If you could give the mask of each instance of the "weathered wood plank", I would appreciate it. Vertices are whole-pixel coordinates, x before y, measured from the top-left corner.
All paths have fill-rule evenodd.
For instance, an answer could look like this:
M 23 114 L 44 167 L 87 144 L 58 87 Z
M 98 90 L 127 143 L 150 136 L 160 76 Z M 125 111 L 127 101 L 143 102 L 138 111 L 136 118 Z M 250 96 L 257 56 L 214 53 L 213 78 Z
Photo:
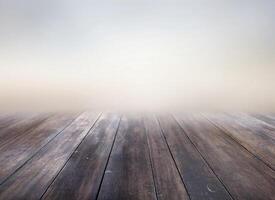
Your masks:
M 256 156 L 264 162 L 270 167 L 275 170 L 275 143 L 273 137 L 274 128 L 265 123 L 262 123 L 258 120 L 248 116 L 244 117 L 243 115 L 223 114 L 207 114 L 206 117 L 213 123 L 220 128 L 231 137 L 239 143 L 245 148 Z
M 226 186 L 232 196 L 236 199 L 263 200 L 275 200 L 275 192 L 274 188 L 275 182 L 275 172 L 238 144 L 237 142 L 233 140 L 203 117 L 198 115 L 182 115 L 177 117 L 176 117 L 181 126 L 184 130 L 185 133 L 198 149 L 214 171 Z
M 127 117 L 123 115 L 111 155 L 100 190 L 98 198 L 100 200 L 137 200 L 147 200 L 156 199 L 156 195 L 155 191 L 153 178 L 145 132 L 144 125 L 140 117 L 127 115 Z
M 0 199 L 10 200 L 15 199 L 39 199 L 43 194 L 54 178 L 62 168 L 70 156 L 80 143 L 86 135 L 98 117 L 98 115 L 93 113 L 85 113 L 80 116 L 71 124 L 49 143 L 43 148 L 28 162 L 0 186 Z
M 47 199 L 51 200 L 58 199 L 67 199 L 65 200 L 76 199 L 83 200 L 87 199 L 91 200 L 95 200 L 98 192 L 99 188 L 109 156 L 111 151 L 112 145 L 114 141 L 120 120 L 120 116 L 116 114 L 104 114 L 93 128 L 86 137 L 84 141 L 80 145 L 72 155 L 66 164 L 64 168 L 57 177 L 53 183 L 47 191 L 43 197 L 43 199 Z
M 0 117 L 0 131 L 5 128 L 9 127 L 11 125 L 16 123 L 25 118 L 27 118 L 25 117 L 29 115 L 26 115 L 26 114 L 22 116 L 22 114 L 1 114 Z M 0 134 L 1 136 L 1 131 Z
M 216 200 L 225 199 L 231 199 L 230 195 L 222 184 L 201 156 L 194 146 L 174 119 L 170 116 L 160 116 L 159 119 L 160 125 L 163 131 L 163 133 L 172 153 L 179 170 L 182 178 L 185 184 L 191 199 L 193 200 L 210 199 L 218 199 Z
M 263 114 L 252 114 L 250 115 L 260 120 L 262 120 L 262 121 L 267 123 L 273 126 L 274 128 L 275 126 L 275 117 L 271 115 Z
M 25 120 L 28 119 L 32 118 L 36 116 L 43 115 L 48 115 L 48 113 L 34 113 L 30 112 L 24 113 L 26 112 L 22 112 L 18 113 L 12 113 L 0 114 L 0 136 L 2 131 L 2 130 L 11 126 L 15 125 L 15 124 Z
M 14 172 L 29 159 L 61 131 L 75 119 L 75 115 L 70 114 L 68 115 L 56 115 L 46 120 L 41 124 L 35 128 L 30 130 L 19 136 L 14 140 L 7 142 L 2 146 L 0 148 L 0 184 Z
M 6 144 L 11 142 L 13 140 L 17 139 L 18 136 L 24 136 L 25 133 L 34 129 L 42 123 L 48 118 L 50 117 L 50 114 L 42 114 L 40 115 L 28 116 L 27 115 L 25 119 L 18 122 L 5 128 L 5 129 L 0 130 L 0 147 Z
M 144 121 L 146 132 L 151 158 L 155 183 L 158 199 L 159 200 L 181 200 L 190 199 L 186 191 L 184 183 L 182 181 L 178 170 L 169 151 L 169 147 L 168 147 L 162 134 L 158 122 L 154 116 L 149 115 L 144 117 Z

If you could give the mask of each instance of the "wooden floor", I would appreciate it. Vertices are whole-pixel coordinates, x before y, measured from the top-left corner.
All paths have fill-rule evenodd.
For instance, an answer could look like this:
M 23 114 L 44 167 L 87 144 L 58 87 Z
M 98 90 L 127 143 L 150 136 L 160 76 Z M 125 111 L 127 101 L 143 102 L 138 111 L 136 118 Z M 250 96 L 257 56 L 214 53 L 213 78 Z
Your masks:
M 121 200 L 179 200 L 189 199 L 193 200 L 214 199 L 220 200 L 229 199 L 266 200 L 275 198 L 275 115 L 247 114 L 243 113 L 231 114 L 138 114 L 126 114 L 86 112 L 71 114 L 4 114 L 0 115 L 0 200 L 58 199 Z

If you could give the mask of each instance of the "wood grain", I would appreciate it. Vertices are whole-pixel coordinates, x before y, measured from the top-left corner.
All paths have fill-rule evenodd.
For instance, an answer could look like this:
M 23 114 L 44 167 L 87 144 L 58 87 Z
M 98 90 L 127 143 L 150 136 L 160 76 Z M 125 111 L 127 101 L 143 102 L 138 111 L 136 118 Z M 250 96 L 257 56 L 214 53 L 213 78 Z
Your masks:
M 258 114 L 252 114 L 250 115 L 260 120 L 262 120 L 262 121 L 267 123 L 273 126 L 274 128 L 275 126 L 275 117 L 271 115 L 267 114 L 260 114 L 256 113 Z
M 0 136 L 1 134 L 1 130 L 10 126 L 28 117 L 28 114 L 1 114 L 0 117 Z
M 205 158 L 211 167 L 226 186 L 232 196 L 236 199 L 265 200 L 270 200 L 275 199 L 275 192 L 274 188 L 275 182 L 275 172 L 268 167 L 263 163 L 248 152 L 237 143 L 203 117 L 199 115 L 185 115 L 181 116 L 178 116 L 177 119 L 187 135 Z
M 13 173 L 45 145 L 69 124 L 75 117 L 75 115 L 68 114 L 70 115 L 56 115 L 46 120 L 41 124 L 33 129 L 32 129 L 17 137 L 16 140 L 11 140 L 0 147 L 0 184 Z
M 219 114 L 213 115 L 207 114 L 206 117 L 217 126 L 223 130 L 230 136 L 239 143 L 245 148 L 252 153 L 257 157 L 264 162 L 271 168 L 275 171 L 275 145 L 274 138 L 275 136 L 273 127 L 254 118 L 247 115 L 227 114 Z
M 0 147 L 4 145 L 9 143 L 14 140 L 17 140 L 18 137 L 22 136 L 24 137 L 26 133 L 27 132 L 34 129 L 42 123 L 48 118 L 52 115 L 48 114 L 42 114 L 40 115 L 36 115 L 26 116 L 24 120 L 20 120 L 20 121 L 1 130 L 0 131 Z
M 121 122 L 110 158 L 99 193 L 98 199 L 101 200 L 156 200 L 156 196 L 149 156 L 148 148 L 146 138 L 144 125 L 140 117 L 131 115 L 123 116 Z
M 144 116 L 144 123 L 145 125 L 147 138 L 149 146 L 155 182 L 158 200 L 177 200 L 181 199 L 182 200 L 189 199 L 185 186 L 182 181 L 178 169 L 177 171 L 176 165 L 171 155 L 168 147 L 162 134 L 158 122 L 155 117 L 151 115 Z
M 95 200 L 97 195 L 107 162 L 116 134 L 117 129 L 119 124 L 120 116 L 116 114 L 104 114 L 99 120 L 97 124 L 94 127 L 89 133 L 85 139 L 79 146 L 73 154 L 62 171 L 53 183 L 45 194 L 43 199 L 47 199 L 51 200 L 56 199 L 62 199 L 71 200 L 75 199 L 84 200 L 86 199 Z
M 0 114 L 0 170 L 0 200 L 64 199 L 119 200 L 174 200 L 181 199 L 202 200 L 207 199 L 218 200 L 231 199 L 266 200 L 275 199 L 275 170 L 271 168 L 274 161 L 275 129 L 273 122 L 274 116 L 259 113 L 251 115 L 243 113 L 215 114 L 195 115 L 197 114 L 176 115 L 176 119 L 171 115 L 160 115 L 156 118 L 153 114 L 125 114 L 120 120 L 120 114 L 110 113 L 85 112 L 80 115 L 72 113 L 41 114 L 25 113 L 18 115 Z
M 186 186 L 191 199 L 193 200 L 210 199 L 232 199 L 226 189 L 215 175 L 187 137 L 183 132 L 181 128 L 177 123 L 169 114 L 165 116 L 159 116 L 160 125 L 163 131 L 165 137 L 173 155 L 176 163 L 180 172 L 182 178 Z
M 92 113 L 85 113 L 80 116 L 69 126 L 64 130 L 47 145 L 40 151 L 28 162 L 0 186 L 0 199 L 12 200 L 13 199 L 29 199 L 27 200 L 35 199 L 39 199 L 43 194 L 54 178 L 62 168 L 72 153 L 88 132 L 98 117 L 98 114 Z

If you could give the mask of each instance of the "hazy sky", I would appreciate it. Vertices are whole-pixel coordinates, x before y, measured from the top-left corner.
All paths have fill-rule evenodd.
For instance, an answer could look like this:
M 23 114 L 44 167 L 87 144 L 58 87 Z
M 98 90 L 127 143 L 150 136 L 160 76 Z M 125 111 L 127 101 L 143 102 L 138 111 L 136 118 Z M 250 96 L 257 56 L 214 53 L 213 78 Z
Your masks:
M 165 109 L 198 110 L 211 109 L 215 110 L 234 109 L 250 110 L 263 109 L 275 110 L 275 0 L 168 0 L 164 1 L 136 0 L 91 1 L 83 0 L 0 0 L 0 106 L 4 109 L 52 109 L 83 108 L 116 109 Z

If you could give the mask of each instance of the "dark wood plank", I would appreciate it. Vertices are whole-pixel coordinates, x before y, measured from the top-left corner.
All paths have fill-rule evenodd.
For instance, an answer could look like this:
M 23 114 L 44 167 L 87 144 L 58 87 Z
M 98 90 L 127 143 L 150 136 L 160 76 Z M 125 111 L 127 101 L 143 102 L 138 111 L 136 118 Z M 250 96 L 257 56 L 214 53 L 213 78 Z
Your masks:
M 269 126 L 265 123 L 262 123 L 258 120 L 248 116 L 228 114 L 207 114 L 206 117 L 213 123 L 220 128 L 231 137 L 239 143 L 245 148 L 268 165 L 270 167 L 275 170 L 275 143 L 273 137 L 273 126 Z
M 154 177 L 158 200 L 181 200 L 190 199 L 186 191 L 185 186 L 182 181 L 178 170 L 169 151 L 169 147 L 168 147 L 162 134 L 158 122 L 155 117 L 150 115 L 144 117 L 144 121 L 150 154 L 153 170 Z
M 185 133 L 198 149 L 214 171 L 227 188 L 232 196 L 236 199 L 263 200 L 275 200 L 275 192 L 274 188 L 275 184 L 275 172 L 250 153 L 229 137 L 222 131 L 216 127 L 203 117 L 198 115 L 183 115 L 185 116 L 176 117 L 181 126 L 184 130 Z
M 144 125 L 140 117 L 127 115 L 129 116 L 123 116 L 121 121 L 117 136 L 104 177 L 100 190 L 98 198 L 100 200 L 137 200 L 147 200 L 156 199 L 156 196 L 150 161 L 148 148 L 146 138 Z
M 9 143 L 13 140 L 17 139 L 18 136 L 21 136 L 26 133 L 26 132 L 34 129 L 42 123 L 48 118 L 50 117 L 50 114 L 42 114 L 40 115 L 36 115 L 27 117 L 23 120 L 21 120 L 18 122 L 5 128 L 5 129 L 0 130 L 0 147 L 8 143 Z
M 12 140 L 6 143 L 0 147 L 0 184 L 14 172 L 29 159 L 61 131 L 75 119 L 76 115 L 72 114 L 63 114 L 61 115 L 56 115 L 47 119 L 41 124 L 35 128 L 28 131 L 21 135 L 17 136 L 16 140 Z
M 222 184 L 204 160 L 191 142 L 183 132 L 181 128 L 174 119 L 170 116 L 160 116 L 159 119 L 161 128 L 162 128 L 165 138 L 169 146 L 174 158 L 191 199 L 193 200 L 210 199 L 218 199 L 216 200 L 225 199 L 231 199 L 230 195 Z
M 46 193 L 42 198 L 51 200 L 56 199 L 67 199 L 65 200 L 76 199 L 83 200 L 87 199 L 91 200 L 95 200 L 98 192 L 99 188 L 109 156 L 111 151 L 112 145 L 114 141 L 120 120 L 120 116 L 116 114 L 103 114 L 99 121 L 89 133 L 83 142 L 79 146 L 68 161 L 64 168 L 57 177 Z
M 98 115 L 93 113 L 85 113 L 80 116 L 71 124 L 49 143 L 43 148 L 28 162 L 23 166 L 0 186 L 0 199 L 4 199 L 7 200 L 12 199 L 29 199 L 27 200 L 35 199 L 39 199 L 43 194 L 54 178 L 62 168 L 70 156 L 80 143 L 87 134 L 91 127 L 94 123 L 98 117 Z

